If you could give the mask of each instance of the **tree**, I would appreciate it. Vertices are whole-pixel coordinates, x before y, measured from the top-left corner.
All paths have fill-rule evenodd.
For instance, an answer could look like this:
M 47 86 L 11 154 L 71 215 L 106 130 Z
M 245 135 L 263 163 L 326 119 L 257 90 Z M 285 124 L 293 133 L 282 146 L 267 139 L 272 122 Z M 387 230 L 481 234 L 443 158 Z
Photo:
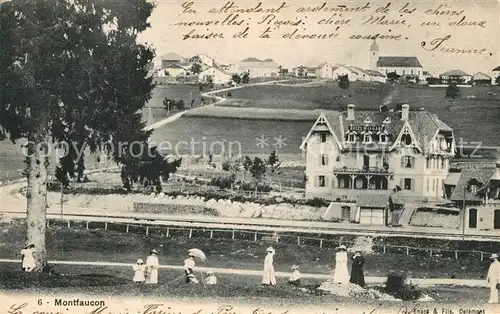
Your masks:
M 202 68 L 200 64 L 198 63 L 194 63 L 191 68 L 191 72 L 195 74 L 199 74 L 202 70 Z
M 500 86 L 500 74 L 496 79 L 495 81 L 498 86 Z
M 242 80 L 240 76 L 241 75 L 235 74 L 232 75 L 232 79 L 236 84 L 240 84 Z
M 261 180 L 263 176 L 266 172 L 266 165 L 264 161 L 258 157 L 255 157 L 249 170 L 252 175 L 252 177 L 256 179 L 257 180 Z
M 401 76 L 399 75 L 395 72 L 391 72 L 387 74 L 387 79 L 391 82 L 395 82 L 399 80 Z
M 250 79 L 249 77 L 249 73 L 247 72 L 245 72 L 242 77 L 241 82 L 244 84 L 248 84 Z
M 338 86 L 343 89 L 348 89 L 350 85 L 350 82 L 347 74 L 339 77 Z
M 446 97 L 453 98 L 453 99 L 458 98 L 461 96 L 460 90 L 456 83 L 450 83 L 446 89 L 445 93 Z
M 187 61 L 191 62 L 196 63 L 203 63 L 201 59 L 198 55 L 192 57 Z
M 40 271 L 46 260 L 45 238 L 46 234 L 46 207 L 48 152 L 52 143 L 67 143 L 67 159 L 63 160 L 57 175 L 61 178 L 76 168 L 82 171 L 84 163 L 83 155 L 70 153 L 88 148 L 92 153 L 107 142 L 107 151 L 116 162 L 131 166 L 136 158 L 119 143 L 138 141 L 143 144 L 152 132 L 143 130 L 144 124 L 139 111 L 150 98 L 153 87 L 152 77 L 147 77 L 148 65 L 153 59 L 154 53 L 150 47 L 137 43 L 137 36 L 150 26 L 147 21 L 155 5 L 145 0 L 126 0 L 118 2 L 110 0 L 25 0 L 12 2 L 5 2 L 0 5 L 0 89 L 0 126 L 13 142 L 26 137 L 27 217 L 27 242 L 36 245 L 36 271 Z
M 267 163 L 270 173 L 273 174 L 278 170 L 281 164 L 281 162 L 280 162 L 276 151 L 273 151 L 268 158 Z
M 176 108 L 179 110 L 184 110 L 185 106 L 185 104 L 183 100 L 182 99 L 176 102 Z

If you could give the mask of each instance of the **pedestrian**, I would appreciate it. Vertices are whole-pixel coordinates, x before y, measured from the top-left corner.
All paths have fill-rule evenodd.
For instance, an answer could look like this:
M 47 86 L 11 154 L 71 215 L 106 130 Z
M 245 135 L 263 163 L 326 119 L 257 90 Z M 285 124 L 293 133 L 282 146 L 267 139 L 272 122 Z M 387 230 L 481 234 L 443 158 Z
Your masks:
M 34 270 L 36 266 L 34 255 L 36 251 L 35 249 L 35 245 L 33 244 L 27 244 L 20 252 L 20 253 L 22 257 L 22 269 L 26 272 L 30 272 Z
M 267 254 L 265 258 L 264 265 L 264 272 L 262 282 L 263 285 L 267 285 L 274 286 L 276 285 L 276 281 L 274 273 L 273 259 L 274 259 L 275 252 L 274 248 L 270 247 L 266 250 Z
M 347 267 L 348 260 L 347 253 L 347 249 L 345 245 L 341 245 L 335 250 L 337 250 L 335 258 L 336 262 L 335 270 L 334 275 L 334 282 L 340 284 L 348 284 L 349 282 L 348 265 Z
M 159 264 L 158 253 L 156 249 L 152 249 L 146 261 L 146 283 L 151 284 L 157 284 L 158 282 L 158 270 Z
M 133 282 L 136 283 L 144 283 L 145 281 L 146 266 L 145 266 L 143 261 L 142 259 L 138 259 L 136 265 L 133 266 L 134 273 Z
M 500 283 L 500 263 L 498 260 L 499 256 L 496 254 L 492 254 L 490 258 L 491 258 L 492 262 L 489 268 L 489 270 L 487 276 L 487 282 L 489 283 L 490 289 L 490 297 L 488 303 L 498 303 L 498 290 Z
M 184 269 L 185 271 L 186 283 L 189 283 L 198 284 L 199 282 L 195 276 L 194 273 L 195 262 L 193 254 L 189 253 L 189 257 L 188 258 L 184 260 Z
M 207 273 L 207 277 L 204 281 L 205 284 L 208 285 L 216 285 L 217 283 L 217 278 L 213 272 L 209 272 Z
M 353 257 L 352 258 L 352 263 L 350 281 L 351 283 L 356 284 L 362 287 L 366 285 L 365 281 L 363 268 L 364 262 L 364 258 L 361 253 L 361 251 L 356 251 Z
M 289 279 L 289 284 L 296 287 L 300 286 L 300 283 L 301 275 L 299 271 L 299 266 L 295 265 L 293 265 L 291 269 L 292 271 L 292 273 Z

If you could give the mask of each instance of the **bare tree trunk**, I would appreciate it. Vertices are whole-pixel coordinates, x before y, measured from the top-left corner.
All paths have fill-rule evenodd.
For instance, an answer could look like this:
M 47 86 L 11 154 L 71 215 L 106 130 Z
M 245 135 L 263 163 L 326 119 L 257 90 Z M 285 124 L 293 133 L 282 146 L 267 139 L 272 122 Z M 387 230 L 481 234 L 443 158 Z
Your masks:
M 48 172 L 47 174 L 48 159 L 47 155 L 48 149 L 48 141 L 43 142 L 43 138 L 36 138 L 39 140 L 32 140 L 28 143 L 27 170 L 27 222 L 27 244 L 34 244 L 35 254 L 34 254 L 36 265 L 35 271 L 41 271 L 43 264 L 46 260 L 46 232 L 47 186 Z

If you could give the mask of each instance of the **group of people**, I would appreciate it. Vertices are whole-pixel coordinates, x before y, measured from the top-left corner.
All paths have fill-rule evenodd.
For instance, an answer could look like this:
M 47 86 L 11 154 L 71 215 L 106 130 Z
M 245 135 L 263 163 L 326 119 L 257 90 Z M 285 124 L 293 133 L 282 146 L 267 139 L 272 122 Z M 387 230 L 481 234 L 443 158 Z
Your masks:
M 364 287 L 366 283 L 365 283 L 363 267 L 364 263 L 364 259 L 360 251 L 356 251 L 352 257 L 352 267 L 350 277 L 348 270 L 348 260 L 347 249 L 345 245 L 340 245 L 336 250 L 336 262 L 333 279 L 335 283 L 342 284 L 348 284 L 349 282 Z M 274 273 L 274 267 L 273 265 L 275 252 L 274 248 L 270 247 L 267 250 L 267 254 L 264 261 L 264 272 L 262 282 L 263 285 L 268 285 L 272 286 L 276 285 L 276 281 Z M 291 286 L 300 286 L 300 281 L 301 275 L 299 271 L 299 266 L 293 264 L 292 269 L 292 273 L 288 281 Z

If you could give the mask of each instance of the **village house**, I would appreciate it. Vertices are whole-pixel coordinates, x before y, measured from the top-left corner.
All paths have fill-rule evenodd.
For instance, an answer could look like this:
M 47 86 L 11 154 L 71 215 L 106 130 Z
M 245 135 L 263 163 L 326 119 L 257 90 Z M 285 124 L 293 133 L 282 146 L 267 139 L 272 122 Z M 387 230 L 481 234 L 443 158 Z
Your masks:
M 417 57 L 411 56 L 379 56 L 379 47 L 374 39 L 370 47 L 370 70 L 377 71 L 387 76 L 390 73 L 395 73 L 400 76 L 407 75 L 412 75 L 416 76 L 420 80 L 424 80 L 423 68 Z
M 495 84 L 496 77 L 497 79 L 500 75 L 500 66 L 499 66 L 497 67 L 492 70 L 492 74 L 493 80 L 494 81 L 493 84 Z
M 299 66 L 297 67 L 292 69 L 294 77 L 306 77 L 315 78 L 316 76 L 316 67 L 309 67 L 303 66 Z
M 238 65 L 238 73 L 248 73 L 250 78 L 261 77 L 277 77 L 280 72 L 280 68 L 278 64 L 273 60 L 269 59 L 262 60 L 252 57 L 240 61 Z
M 174 77 L 184 77 L 189 75 L 190 71 L 189 67 L 178 65 L 180 64 L 170 64 L 158 71 L 158 76 L 161 77 L 169 77 L 167 76 Z
M 350 82 L 360 81 L 386 83 L 386 76 L 378 71 L 361 69 L 361 68 L 343 65 L 341 65 L 333 68 L 333 78 L 337 80 L 342 76 L 348 75 L 347 76 Z
M 472 81 L 474 85 L 491 85 L 492 83 L 492 78 L 488 75 L 484 73 L 480 72 L 476 72 L 472 77 Z
M 159 69 L 163 69 L 167 67 L 172 64 L 180 63 L 185 61 L 185 59 L 181 56 L 175 53 L 171 52 L 161 56 L 155 60 L 155 68 Z
M 337 201 L 356 200 L 363 194 L 379 194 L 394 191 L 403 196 L 420 198 L 425 197 L 439 200 L 444 198 L 443 184 L 448 175 L 449 161 L 455 151 L 455 143 L 453 130 L 435 115 L 427 111 L 410 111 L 408 104 L 401 105 L 401 111 L 356 111 L 351 103 L 346 112 L 326 111 L 320 114 L 299 148 L 305 151 L 306 169 L 306 198 L 318 197 Z
M 232 81 L 232 75 L 221 69 L 219 67 L 213 66 L 203 71 L 198 74 L 198 78 L 199 82 L 206 83 L 211 79 L 212 83 L 217 84 L 226 84 Z
M 472 80 L 472 75 L 469 74 L 463 71 L 458 69 L 453 69 L 455 70 L 450 70 L 440 74 L 439 78 L 442 84 L 448 84 L 452 83 L 459 84 L 470 84 Z
M 213 67 L 217 65 L 215 59 L 208 56 L 209 55 L 203 54 L 197 54 L 197 55 L 191 58 L 190 61 L 194 62 L 195 61 L 206 66 L 208 68 Z
M 221 64 L 217 66 L 222 70 L 228 73 L 229 73 L 233 74 L 237 72 L 237 65 L 233 64 Z
M 465 202 L 465 217 L 462 217 L 467 229 L 490 230 L 500 230 L 500 161 L 497 161 L 494 168 L 465 169 L 461 169 L 453 182 L 447 182 L 447 192 L 450 196 L 451 200 L 456 203 L 459 208 L 463 208 Z
M 316 74 L 316 77 L 326 79 L 332 79 L 334 78 L 333 73 L 333 68 L 329 63 L 325 62 L 317 66 L 315 70 Z

